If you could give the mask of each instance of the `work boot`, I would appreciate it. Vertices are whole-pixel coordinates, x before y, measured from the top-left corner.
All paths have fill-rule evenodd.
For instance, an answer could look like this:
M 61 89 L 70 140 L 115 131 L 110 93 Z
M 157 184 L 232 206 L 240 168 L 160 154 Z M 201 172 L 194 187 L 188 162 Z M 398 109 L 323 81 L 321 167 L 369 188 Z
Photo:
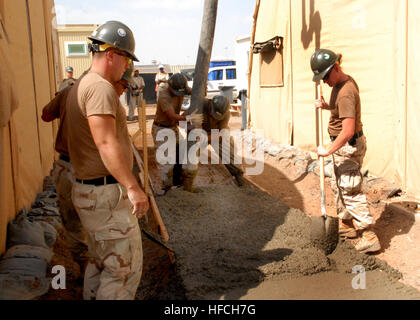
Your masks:
M 374 231 L 373 232 L 370 228 L 363 230 L 363 231 L 361 239 L 356 243 L 355 248 L 355 249 L 361 253 L 375 252 L 380 250 L 381 246 L 378 238 Z
M 197 170 L 183 170 L 183 186 L 184 190 L 185 190 L 192 193 L 198 193 L 203 191 L 199 188 L 193 186 L 195 178 L 198 172 Z
M 352 220 L 353 219 L 349 219 L 343 220 L 345 219 L 339 219 L 339 236 L 345 238 L 352 239 L 357 237 L 357 231 L 354 226 Z

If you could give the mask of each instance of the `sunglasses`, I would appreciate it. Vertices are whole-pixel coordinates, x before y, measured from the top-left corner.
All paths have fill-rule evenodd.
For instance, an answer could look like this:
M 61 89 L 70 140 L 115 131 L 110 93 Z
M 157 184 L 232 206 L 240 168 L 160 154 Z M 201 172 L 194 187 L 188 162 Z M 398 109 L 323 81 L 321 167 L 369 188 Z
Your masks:
M 131 56 L 127 53 L 122 51 L 113 50 L 117 55 L 125 57 L 128 64 L 131 64 L 132 60 Z
M 323 81 L 327 81 L 333 69 L 332 67 L 323 78 Z

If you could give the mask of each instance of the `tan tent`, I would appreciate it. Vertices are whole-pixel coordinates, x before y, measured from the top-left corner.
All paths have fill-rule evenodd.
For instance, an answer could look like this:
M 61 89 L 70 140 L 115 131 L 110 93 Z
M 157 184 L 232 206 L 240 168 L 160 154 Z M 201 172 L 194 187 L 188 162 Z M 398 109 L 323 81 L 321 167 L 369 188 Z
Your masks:
M 55 156 L 54 149 L 55 125 L 43 122 L 40 117 L 43 106 L 54 96 L 60 69 L 58 64 L 59 58 L 58 45 L 53 45 L 57 40 L 54 24 L 54 0 L 42 0 L 34 1 L 16 0 L 12 1 L 0 0 L 0 180 L 0 254 L 4 252 L 5 246 L 7 222 L 14 218 L 17 212 L 25 207 L 29 208 L 37 193 L 42 190 L 42 183 L 45 176 L 49 174 Z
M 251 124 L 254 129 L 264 129 L 266 137 L 277 143 L 289 143 L 302 148 L 315 150 L 315 113 L 314 109 L 315 89 L 309 62 L 312 54 L 318 48 L 327 48 L 343 54 L 343 69 L 357 81 L 361 91 L 363 129 L 368 141 L 368 150 L 364 164 L 371 174 L 384 177 L 416 195 L 420 195 L 420 164 L 418 160 L 420 151 L 420 91 L 418 75 L 420 69 L 420 55 L 416 52 L 420 30 L 420 0 L 390 0 L 386 1 L 368 0 L 257 0 L 254 18 L 253 43 L 254 53 L 251 60 L 250 98 Z M 324 96 L 329 98 L 330 88 L 324 84 Z M 329 115 L 325 112 L 324 120 L 326 129 Z M 329 141 L 326 133 L 324 140 Z

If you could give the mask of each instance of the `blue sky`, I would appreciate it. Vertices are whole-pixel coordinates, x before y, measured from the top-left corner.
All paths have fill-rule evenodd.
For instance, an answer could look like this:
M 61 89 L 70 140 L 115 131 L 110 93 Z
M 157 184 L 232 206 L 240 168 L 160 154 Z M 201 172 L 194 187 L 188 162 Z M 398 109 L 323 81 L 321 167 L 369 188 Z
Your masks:
M 58 24 L 100 24 L 108 20 L 118 20 L 128 25 L 134 33 L 136 40 L 136 54 L 139 58 L 141 64 L 151 64 L 151 60 L 156 60 L 160 63 L 177 64 L 195 64 L 200 35 L 204 0 L 88 0 L 55 0 Z M 234 44 L 236 38 L 250 35 L 252 27 L 252 17 L 255 5 L 255 0 L 219 0 L 215 37 L 213 47 L 212 57 L 234 57 Z

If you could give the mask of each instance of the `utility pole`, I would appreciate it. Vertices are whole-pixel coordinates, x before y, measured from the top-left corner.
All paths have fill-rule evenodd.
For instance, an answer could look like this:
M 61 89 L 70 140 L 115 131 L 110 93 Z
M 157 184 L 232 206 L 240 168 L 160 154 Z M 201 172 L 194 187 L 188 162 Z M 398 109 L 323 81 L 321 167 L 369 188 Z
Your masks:
M 203 104 L 205 95 L 206 95 L 209 66 L 211 57 L 215 30 L 217 14 L 218 0 L 205 0 L 203 13 L 202 26 L 199 46 L 195 68 L 195 72 L 191 100 L 191 107 L 185 112 L 190 115 L 193 111 L 197 110 L 199 114 L 203 114 Z

